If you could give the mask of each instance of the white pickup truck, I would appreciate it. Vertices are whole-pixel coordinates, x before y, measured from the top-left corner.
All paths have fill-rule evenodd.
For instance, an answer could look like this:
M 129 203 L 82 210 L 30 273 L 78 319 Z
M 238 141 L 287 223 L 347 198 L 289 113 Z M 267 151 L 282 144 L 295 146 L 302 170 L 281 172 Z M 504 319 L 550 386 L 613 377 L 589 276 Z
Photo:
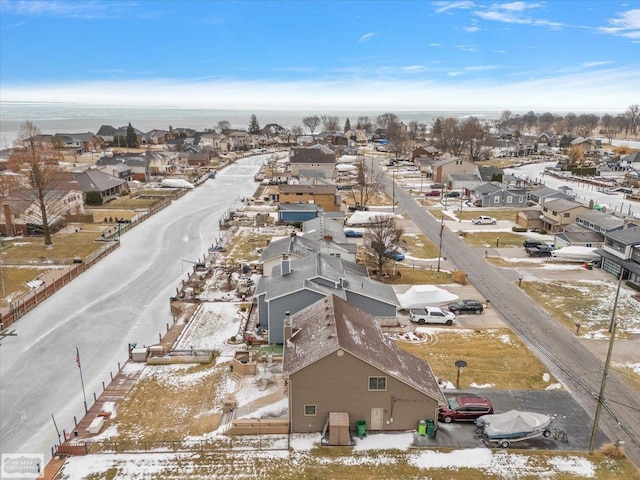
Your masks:
M 455 321 L 456 315 L 439 307 L 425 307 L 423 308 L 414 308 L 410 309 L 410 320 L 421 325 L 428 323 L 435 323 L 439 324 L 452 325 Z
M 472 223 L 477 225 L 480 224 L 488 224 L 495 225 L 497 221 L 496 220 L 495 218 L 487 216 L 480 216 L 472 219 Z

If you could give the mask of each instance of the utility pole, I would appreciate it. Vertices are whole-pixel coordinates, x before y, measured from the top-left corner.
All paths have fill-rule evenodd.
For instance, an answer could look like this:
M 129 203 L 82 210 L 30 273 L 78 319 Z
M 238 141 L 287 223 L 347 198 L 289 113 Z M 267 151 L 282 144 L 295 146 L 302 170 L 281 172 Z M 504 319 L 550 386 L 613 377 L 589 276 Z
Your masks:
M 611 360 L 616 331 L 617 323 L 615 320 L 615 316 L 617 305 L 618 296 L 620 291 L 624 268 L 621 266 L 618 282 L 616 295 L 614 303 L 614 307 L 612 312 L 610 330 L 610 340 L 606 360 L 604 365 L 603 374 L 600 391 L 598 396 L 596 409 L 594 419 L 594 424 L 592 429 L 589 447 L 589 454 L 593 453 L 595 446 L 596 439 L 601 411 L 604 401 L 604 395 L 609 368 Z

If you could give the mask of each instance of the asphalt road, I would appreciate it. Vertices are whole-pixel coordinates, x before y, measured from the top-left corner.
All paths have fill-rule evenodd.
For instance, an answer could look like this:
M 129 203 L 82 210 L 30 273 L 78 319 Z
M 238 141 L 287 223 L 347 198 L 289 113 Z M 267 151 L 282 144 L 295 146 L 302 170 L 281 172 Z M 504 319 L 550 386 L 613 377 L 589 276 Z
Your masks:
M 126 361 L 128 343 L 153 344 L 172 320 L 169 307 L 169 299 L 196 259 L 203 256 L 214 242 L 218 232 L 218 220 L 237 198 L 254 195 L 256 187 L 253 177 L 266 155 L 242 160 L 220 172 L 215 180 L 209 180 L 122 236 L 119 248 L 14 324 L 17 336 L 4 339 L 0 348 L 0 452 L 5 453 L 43 453 L 49 459 L 51 447 L 58 441 L 52 418 L 53 414 L 60 430 L 73 428 L 73 415 L 80 419 L 84 414 L 84 404 L 79 371 L 76 361 L 76 345 L 79 349 L 86 394 L 89 405 L 93 403 L 93 394 L 102 392 L 102 382 L 108 383 L 111 372 L 117 372 L 117 363 Z
M 603 363 L 577 341 L 574 335 L 543 311 L 516 286 L 513 278 L 508 278 L 485 261 L 477 249 L 470 248 L 454 233 L 444 227 L 442 241 L 443 254 L 459 269 L 467 274 L 470 281 L 486 299 L 490 300 L 492 307 L 498 310 L 511 327 L 571 393 L 589 414 L 589 423 L 593 421 L 602 379 Z M 600 427 L 611 440 L 624 440 L 626 453 L 636 464 L 640 466 L 640 396 L 622 381 L 610 369 L 607 381 L 604 406 L 600 420 Z M 406 211 L 416 226 L 438 246 L 440 240 L 440 222 L 419 205 L 403 188 L 396 184 L 395 197 L 400 210 Z M 388 174 L 385 178 L 385 186 L 388 193 L 392 193 L 392 181 Z M 581 449 L 588 448 L 588 438 L 587 445 L 579 445 Z

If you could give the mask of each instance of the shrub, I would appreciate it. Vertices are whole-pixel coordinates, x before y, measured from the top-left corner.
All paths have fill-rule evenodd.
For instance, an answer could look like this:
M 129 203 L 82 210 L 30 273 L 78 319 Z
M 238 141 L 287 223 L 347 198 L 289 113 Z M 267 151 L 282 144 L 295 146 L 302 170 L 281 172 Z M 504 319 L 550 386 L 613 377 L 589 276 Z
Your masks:
M 512 231 L 515 232 L 527 232 L 527 228 L 525 227 L 514 226 L 513 228 L 512 226 Z
M 103 199 L 99 192 L 87 192 L 85 201 L 87 205 L 102 205 L 103 203 Z
M 466 285 L 468 281 L 467 280 L 467 276 L 464 272 L 457 270 L 452 273 L 452 280 L 456 283 L 463 285 Z
M 623 459 L 626 455 L 621 447 L 612 443 L 608 443 L 603 445 L 601 449 L 601 453 L 605 456 L 609 458 L 616 459 Z

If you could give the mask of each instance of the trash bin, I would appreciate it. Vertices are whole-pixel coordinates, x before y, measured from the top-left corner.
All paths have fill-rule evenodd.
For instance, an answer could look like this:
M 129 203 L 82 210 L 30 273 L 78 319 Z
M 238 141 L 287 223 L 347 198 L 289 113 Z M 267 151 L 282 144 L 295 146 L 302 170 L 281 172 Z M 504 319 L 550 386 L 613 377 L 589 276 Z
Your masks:
M 426 422 L 426 433 L 427 437 L 431 438 L 435 437 L 436 432 L 436 428 L 435 421 L 431 419 L 427 419 Z
M 356 420 L 357 434 L 360 438 L 361 438 L 366 435 L 366 421 L 361 420 L 357 421 Z
M 427 425 L 426 421 L 422 420 L 420 420 L 418 426 L 418 435 L 423 436 L 427 435 L 426 434 L 427 429 Z

